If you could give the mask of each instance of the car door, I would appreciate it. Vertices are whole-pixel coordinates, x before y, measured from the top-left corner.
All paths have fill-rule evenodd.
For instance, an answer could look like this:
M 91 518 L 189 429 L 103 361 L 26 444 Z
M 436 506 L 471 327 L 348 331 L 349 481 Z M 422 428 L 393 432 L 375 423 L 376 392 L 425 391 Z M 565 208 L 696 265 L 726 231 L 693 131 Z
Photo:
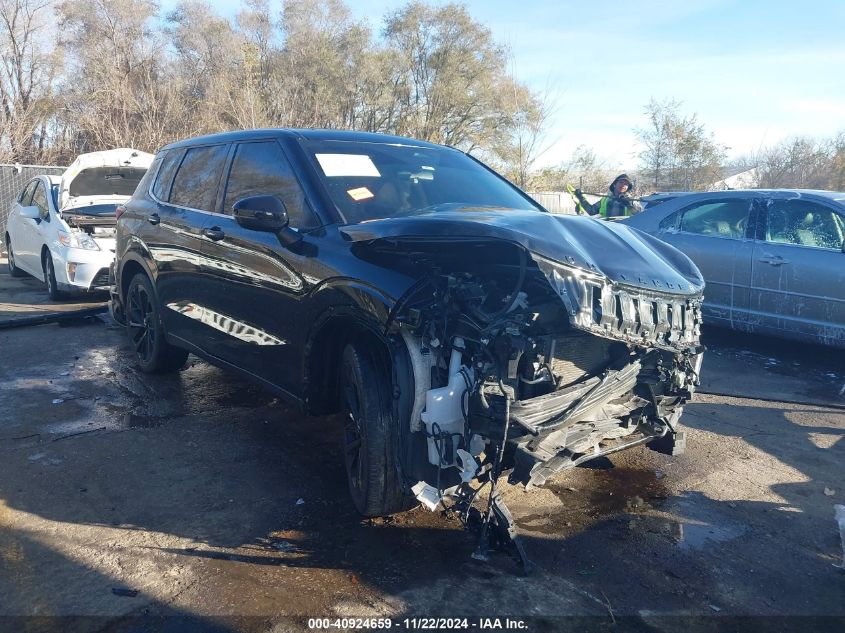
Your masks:
M 845 254 L 842 249 L 845 235 L 845 211 L 830 204 L 801 197 L 788 199 L 773 199 L 765 207 L 765 233 L 755 246 L 752 268 L 752 288 L 751 301 L 752 315 L 761 326 L 775 334 L 814 340 L 823 344 L 831 339 L 845 340 Z
M 747 317 L 749 291 L 751 280 L 751 261 L 753 250 L 753 240 L 749 232 L 749 219 L 753 204 L 753 197 L 737 195 L 733 197 L 716 197 L 698 201 L 681 209 L 674 223 L 670 226 L 661 226 L 658 237 L 674 246 L 690 257 L 700 270 L 706 283 L 703 311 L 707 319 L 729 326 L 739 326 Z
M 207 224 L 218 197 L 218 191 L 230 144 L 224 143 L 189 148 L 185 150 L 171 149 L 164 158 L 152 188 L 153 197 L 157 204 L 151 209 L 141 235 L 155 263 L 156 271 L 156 288 L 168 334 L 202 347 L 203 335 L 206 329 L 201 320 L 202 313 L 198 288 L 202 280 L 202 232 Z
M 239 143 L 233 153 L 221 202 L 221 213 L 214 216 L 203 245 L 207 281 L 202 301 L 208 312 L 206 321 L 212 324 L 213 343 L 211 353 L 220 358 L 294 393 L 301 378 L 301 369 L 297 359 L 301 352 L 295 342 L 302 338 L 301 330 L 308 327 L 300 310 L 300 301 L 307 288 L 302 271 L 314 261 L 303 253 L 308 249 L 285 247 L 276 234 L 245 228 L 232 217 L 233 203 L 248 197 L 268 194 L 278 197 L 284 204 L 293 229 L 304 231 L 319 225 L 316 216 L 309 206 L 284 151 L 275 139 Z
M 31 205 L 37 207 L 39 211 L 39 218 L 26 224 L 30 232 L 26 242 L 27 264 L 35 271 L 42 270 L 41 254 L 43 245 L 49 245 L 54 239 L 52 222 L 50 212 L 49 193 L 43 180 L 39 178 L 32 197 Z
M 20 216 L 21 207 L 31 206 L 33 193 L 38 183 L 38 179 L 34 179 L 27 184 L 13 205 L 7 225 L 7 229 L 12 244 L 16 265 L 23 270 L 34 275 L 41 275 L 41 268 L 37 258 L 32 255 L 36 245 L 38 221 Z

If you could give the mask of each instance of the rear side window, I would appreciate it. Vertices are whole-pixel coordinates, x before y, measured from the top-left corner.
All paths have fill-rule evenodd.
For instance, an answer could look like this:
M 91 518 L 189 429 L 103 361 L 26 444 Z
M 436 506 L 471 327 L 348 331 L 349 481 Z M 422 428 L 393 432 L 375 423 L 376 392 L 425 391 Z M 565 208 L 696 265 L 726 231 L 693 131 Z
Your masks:
M 240 144 L 235 153 L 227 185 L 224 206 L 224 213 L 231 213 L 234 203 L 244 198 L 259 195 L 275 195 L 284 202 L 289 218 L 291 226 L 295 228 L 312 228 L 318 225 L 314 215 L 306 204 L 304 194 L 280 146 L 274 141 Z
M 217 197 L 218 188 L 226 157 L 228 153 L 229 145 L 215 145 L 188 149 L 174 179 L 169 200 L 172 204 L 198 210 L 213 211 Z
M 157 172 L 152 168 L 156 165 L 151 166 L 149 173 L 156 173 L 156 177 L 152 190 L 154 197 L 165 202 L 169 200 L 170 188 L 172 181 L 180 160 L 183 155 L 183 150 L 170 150 L 162 153 L 161 166 Z
M 845 237 L 845 219 L 831 209 L 813 202 L 799 199 L 795 200 L 776 201 L 769 206 L 767 228 L 765 238 L 767 242 L 789 244 L 841 251 Z
M 746 200 L 722 200 L 718 201 L 705 201 L 692 206 L 683 211 L 680 224 L 680 230 L 684 232 L 715 237 L 730 238 L 736 239 L 745 237 L 750 207 L 750 202 Z
M 675 229 L 677 225 L 679 215 L 679 211 L 678 212 L 672 213 L 663 219 L 659 224 L 659 229 L 661 230 L 670 231 Z

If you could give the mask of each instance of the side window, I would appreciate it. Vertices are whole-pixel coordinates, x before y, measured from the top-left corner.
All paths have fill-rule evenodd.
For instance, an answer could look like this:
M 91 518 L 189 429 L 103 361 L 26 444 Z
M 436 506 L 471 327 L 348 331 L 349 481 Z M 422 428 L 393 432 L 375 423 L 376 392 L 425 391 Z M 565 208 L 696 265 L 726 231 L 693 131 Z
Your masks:
M 33 192 L 38 182 L 37 180 L 29 182 L 27 185 L 19 196 L 18 200 L 21 206 L 30 206 Z
M 50 221 L 49 210 L 49 205 L 46 191 L 43 183 L 39 182 L 38 183 L 33 195 L 32 204 L 39 208 L 40 218 L 48 222 Z
M 305 196 L 281 148 L 276 141 L 262 142 L 240 144 L 235 153 L 227 185 L 224 206 L 224 213 L 231 213 L 233 204 L 243 198 L 258 195 L 276 195 L 284 202 L 292 228 L 302 229 L 317 227 L 316 218 L 305 202 Z
M 156 175 L 156 179 L 152 188 L 152 194 L 159 200 L 166 202 L 169 200 L 170 190 L 174 175 L 179 164 L 180 160 L 183 155 L 183 150 L 169 150 L 163 154 L 162 163 Z M 154 171 L 151 165 L 150 172 Z
M 170 194 L 169 202 L 173 204 L 199 210 L 213 211 L 217 197 L 218 187 L 229 145 L 216 145 L 193 148 L 188 150 L 175 176 Z
M 132 197 L 139 192 L 143 195 L 151 190 L 151 182 L 152 178 L 157 175 L 158 169 L 164 157 L 169 152 L 159 152 L 154 158 L 152 162 L 138 183 Z
M 800 199 L 775 201 L 768 207 L 768 218 L 765 238 L 766 242 L 790 244 L 836 250 L 841 250 L 845 236 L 845 218 L 833 210 L 820 204 Z
M 674 212 L 676 213 L 672 213 L 663 219 L 659 224 L 659 230 L 664 231 L 670 231 L 675 230 L 677 226 L 678 218 L 680 214 L 679 212 Z
M 734 200 L 704 201 L 690 207 L 683 211 L 679 228 L 683 232 L 715 237 L 730 238 L 741 238 L 745 236 L 750 208 L 750 200 Z

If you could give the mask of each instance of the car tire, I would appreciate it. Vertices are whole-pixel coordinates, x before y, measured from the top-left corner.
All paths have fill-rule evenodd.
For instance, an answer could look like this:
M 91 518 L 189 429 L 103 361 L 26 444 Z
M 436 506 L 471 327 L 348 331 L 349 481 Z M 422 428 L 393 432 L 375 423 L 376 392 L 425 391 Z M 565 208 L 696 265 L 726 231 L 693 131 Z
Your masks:
M 125 303 L 126 328 L 129 341 L 136 355 L 139 367 L 144 373 L 163 373 L 175 371 L 184 366 L 188 355 L 187 351 L 169 344 L 165 337 L 161 309 L 151 281 L 144 273 L 138 273 L 131 280 L 126 294 Z
M 371 346 L 363 343 L 352 343 L 343 350 L 340 386 L 345 418 L 343 449 L 349 488 L 356 509 L 365 516 L 385 516 L 406 510 L 414 505 L 413 500 L 403 490 L 399 460 L 399 426 L 393 415 L 391 380 L 384 361 Z
M 42 262 L 44 274 L 44 280 L 46 285 L 49 298 L 53 301 L 58 301 L 64 298 L 64 293 L 59 290 L 56 278 L 54 264 L 50 253 L 46 251 Z
M 13 277 L 21 277 L 25 275 L 24 271 L 17 267 L 16 264 L 10 236 L 7 233 L 5 239 L 7 254 L 7 263 L 10 275 Z

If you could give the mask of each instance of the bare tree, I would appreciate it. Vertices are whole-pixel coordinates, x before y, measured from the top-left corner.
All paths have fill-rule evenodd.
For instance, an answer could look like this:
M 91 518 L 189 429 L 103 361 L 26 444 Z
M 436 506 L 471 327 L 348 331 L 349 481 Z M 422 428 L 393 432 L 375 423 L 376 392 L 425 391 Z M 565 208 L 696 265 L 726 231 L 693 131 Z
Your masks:
M 185 119 L 185 108 L 175 97 L 173 87 L 167 80 L 163 41 L 152 25 L 158 6 L 149 0 L 66 0 L 58 6 L 63 48 L 71 64 L 71 71 L 62 88 L 67 102 L 66 115 L 75 130 L 74 147 L 75 151 L 89 151 L 127 145 L 151 151 L 174 137 L 173 131 L 180 129 L 180 118 Z
M 545 102 L 506 72 L 506 55 L 486 27 L 474 21 L 464 7 L 453 3 L 435 8 L 415 1 L 386 16 L 383 37 L 377 40 L 366 23 L 356 20 L 342 0 L 287 0 L 280 15 L 273 16 L 268 0 L 245 0 L 235 21 L 220 16 L 207 0 L 182 0 L 161 21 L 155 0 L 0 0 L 0 46 L 2 50 L 0 153 L 9 159 L 50 156 L 70 158 L 78 152 L 130 145 L 149 151 L 177 138 L 227 129 L 264 126 L 337 127 L 403 134 L 474 150 L 502 165 L 515 181 L 526 186 L 534 163 L 544 148 L 542 135 L 548 112 Z M 58 47 L 41 30 L 56 8 Z
M 2 63 L 0 78 L 0 157 L 7 161 L 20 162 L 37 162 L 45 152 L 50 121 L 57 109 L 54 91 L 54 85 L 60 66 L 47 30 L 54 3 L 50 0 L 0 0 L 0 56 Z
M 453 4 L 433 8 L 420 2 L 413 2 L 386 17 L 384 34 L 387 42 L 399 55 L 401 63 L 397 68 L 394 83 L 397 89 L 395 96 L 400 112 L 396 125 L 396 133 L 469 149 L 484 145 L 488 146 L 502 120 L 499 98 L 510 82 L 507 72 L 505 51 L 493 39 L 489 29 L 473 20 L 464 6 Z
M 490 141 L 492 162 L 515 184 L 523 189 L 536 188 L 532 181 L 535 162 L 550 148 L 545 136 L 548 120 L 552 111 L 548 101 L 511 78 L 507 85 L 502 81 L 504 89 L 500 94 L 500 124 L 496 128 L 498 132 Z
M 828 144 L 828 150 L 830 157 L 830 175 L 828 183 L 828 189 L 841 192 L 845 190 L 845 131 L 837 134 Z
M 725 156 L 725 148 L 715 142 L 713 137 L 697 119 L 697 115 L 685 116 L 680 113 L 681 102 L 673 100 L 657 101 L 652 98 L 645 110 L 649 123 L 646 127 L 635 129 L 636 137 L 646 147 L 640 154 L 640 169 L 648 179 L 651 190 L 701 190 L 721 178 L 721 165 Z
M 289 0 L 284 6 L 280 26 L 283 39 L 283 47 L 278 58 L 275 105 L 283 124 L 306 127 L 352 127 L 356 120 L 357 91 L 360 84 L 359 69 L 366 69 L 366 60 L 371 44 L 371 33 L 366 26 L 352 19 L 349 9 L 339 0 Z
M 566 161 L 555 167 L 548 167 L 532 173 L 530 184 L 531 189 L 537 191 L 566 191 L 568 185 L 588 193 L 604 193 L 614 175 L 605 161 L 597 157 L 593 149 L 583 145 L 576 148 L 572 155 Z

